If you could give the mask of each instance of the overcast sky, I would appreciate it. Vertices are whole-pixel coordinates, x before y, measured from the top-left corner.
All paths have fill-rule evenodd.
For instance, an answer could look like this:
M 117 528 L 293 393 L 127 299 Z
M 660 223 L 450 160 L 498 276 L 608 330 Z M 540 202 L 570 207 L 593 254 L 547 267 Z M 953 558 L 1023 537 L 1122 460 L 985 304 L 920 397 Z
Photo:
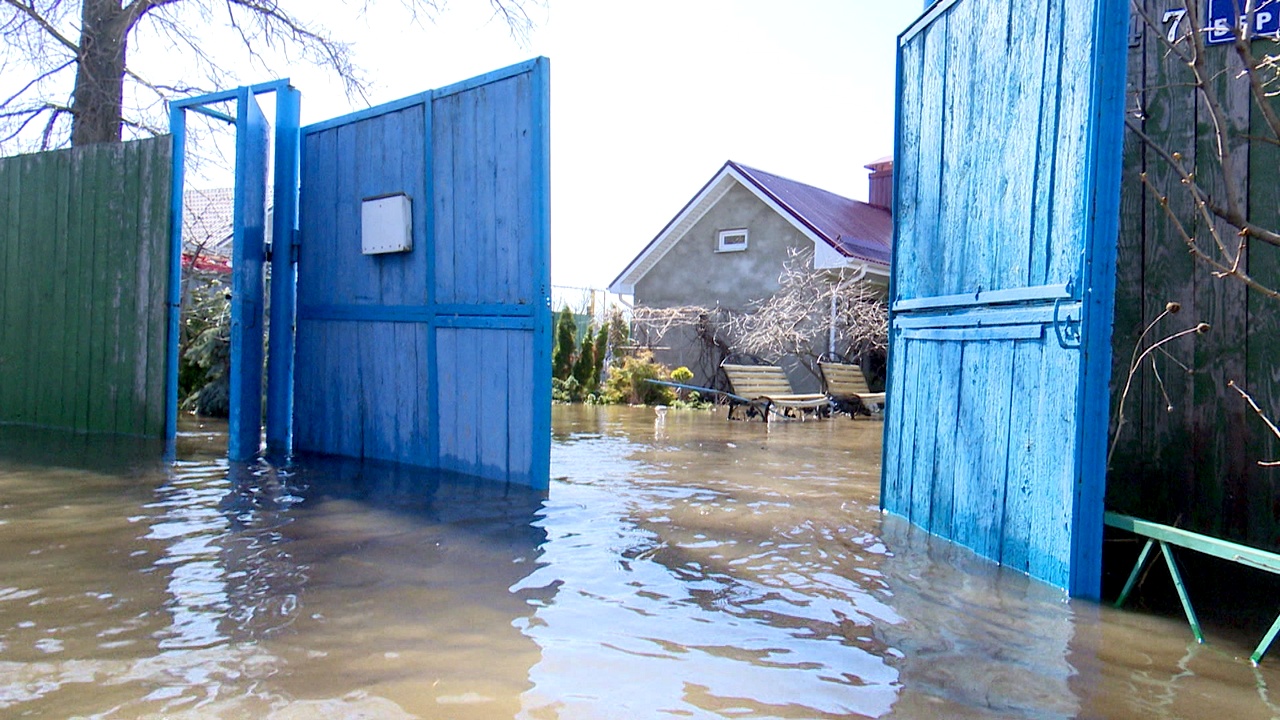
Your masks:
M 540 55 L 551 58 L 553 280 L 554 284 L 604 288 L 728 159 L 859 199 L 866 199 L 866 164 L 892 152 L 896 36 L 919 15 L 922 2 L 885 3 L 868 0 L 673 0 L 550 0 L 548 7 L 530 10 L 537 25 L 526 47 L 515 43 L 502 23 L 491 20 L 486 0 L 453 0 L 444 15 L 420 28 L 411 26 L 392 3 L 380 3 L 363 19 L 334 13 L 335 33 L 356 43 L 356 59 L 376 83 L 370 99 L 375 104 L 444 85 Z M 288 72 L 303 95 L 303 124 L 341 115 L 353 108 L 334 81 L 302 65 Z

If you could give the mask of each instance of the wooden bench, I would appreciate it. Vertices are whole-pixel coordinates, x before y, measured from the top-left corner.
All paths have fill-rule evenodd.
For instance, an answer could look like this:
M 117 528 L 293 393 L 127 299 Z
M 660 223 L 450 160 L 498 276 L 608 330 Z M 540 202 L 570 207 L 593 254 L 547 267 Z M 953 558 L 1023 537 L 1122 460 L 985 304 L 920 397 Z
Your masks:
M 724 363 L 721 366 L 732 387 L 735 395 L 749 399 L 748 407 L 758 412 L 766 422 L 771 411 L 782 417 L 797 417 L 802 420 L 806 412 L 818 414 L 829 409 L 830 402 L 826 394 L 795 394 L 782 367 L 774 365 L 748 365 Z M 744 404 L 730 400 L 730 413 L 738 405 Z
M 1137 581 L 1154 545 L 1158 545 L 1170 572 L 1178 595 L 1194 636 L 1199 644 L 1204 642 L 1204 636 L 1169 546 L 1177 546 L 1248 566 L 1280 574 L 1280 555 L 1255 548 L 1128 516 L 1107 512 L 1104 516 L 1104 524 L 1148 538 L 1124 587 L 1115 604 L 1117 608 L 1123 605 Z M 1255 667 L 1261 661 L 1280 630 L 1280 616 L 1277 617 L 1250 658 Z
M 860 366 L 845 363 L 819 362 L 819 369 L 822 376 L 825 392 L 831 399 L 836 409 L 854 416 L 861 407 L 872 413 L 882 410 L 885 402 L 885 393 L 872 393 Z

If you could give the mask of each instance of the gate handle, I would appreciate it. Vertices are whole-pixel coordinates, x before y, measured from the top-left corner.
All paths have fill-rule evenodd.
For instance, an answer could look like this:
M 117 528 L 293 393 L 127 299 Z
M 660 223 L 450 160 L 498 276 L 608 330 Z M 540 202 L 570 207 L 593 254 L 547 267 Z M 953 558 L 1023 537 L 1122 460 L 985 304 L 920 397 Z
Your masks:
M 1081 321 L 1072 318 L 1069 312 L 1063 317 L 1061 311 L 1064 301 L 1075 302 L 1074 298 L 1059 298 L 1054 301 L 1053 324 L 1059 345 L 1066 349 L 1076 349 L 1081 347 Z

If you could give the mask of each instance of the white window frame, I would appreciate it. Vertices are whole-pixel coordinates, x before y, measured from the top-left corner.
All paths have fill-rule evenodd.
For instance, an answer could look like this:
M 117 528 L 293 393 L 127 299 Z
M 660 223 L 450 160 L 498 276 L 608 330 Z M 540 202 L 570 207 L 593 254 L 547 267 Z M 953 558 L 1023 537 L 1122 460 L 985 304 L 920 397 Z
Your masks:
M 729 252 L 738 252 L 747 250 L 749 243 L 749 232 L 747 228 L 740 228 L 736 229 L 722 230 L 718 234 L 717 247 L 716 252 L 720 253 Z M 726 245 L 726 237 L 742 236 L 742 242 Z

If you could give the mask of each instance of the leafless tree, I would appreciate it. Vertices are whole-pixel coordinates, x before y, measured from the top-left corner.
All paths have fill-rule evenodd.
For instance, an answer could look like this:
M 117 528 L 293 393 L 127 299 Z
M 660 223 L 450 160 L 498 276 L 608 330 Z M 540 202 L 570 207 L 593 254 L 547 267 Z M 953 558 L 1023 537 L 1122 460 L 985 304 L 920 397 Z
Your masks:
M 887 350 L 888 315 L 882 291 L 851 272 L 814 269 L 811 252 L 791 254 L 779 278 L 779 290 L 769 297 L 754 303 L 747 313 L 738 316 L 731 335 L 739 339 L 738 347 L 741 351 L 768 357 L 792 356 L 807 360 L 811 366 L 824 352 L 833 352 L 849 358 L 859 357 L 869 352 Z
M 685 306 L 666 308 L 637 307 L 633 313 L 634 339 L 641 346 L 656 348 L 692 340 L 702 348 L 703 371 L 711 377 L 720 360 L 734 351 L 774 360 L 787 356 L 801 359 L 811 370 L 822 353 L 835 352 L 851 359 L 887 348 L 888 316 L 881 292 L 854 273 L 813 269 L 812 253 L 794 252 L 784 264 L 776 293 L 752 303 L 745 311 L 734 311 L 719 307 Z
M 315 6 L 304 0 L 0 0 L 0 75 L 5 95 L 0 102 L 0 148 L 18 150 L 119 141 L 125 127 L 138 136 L 160 133 L 166 125 L 164 102 L 170 98 L 196 94 L 233 85 L 232 63 L 246 59 L 264 67 L 270 54 L 285 54 L 325 68 L 342 81 L 349 97 L 364 99 L 368 84 L 352 56 L 350 44 L 308 17 L 315 15 Z M 139 36 L 163 44 L 196 68 L 196 81 L 171 81 L 165 68 L 140 68 L 130 62 L 129 46 Z M 487 0 L 497 20 L 503 22 L 517 41 L 525 41 L 532 24 L 526 8 L 542 0 Z M 399 0 L 414 21 L 435 19 L 444 8 L 445 0 Z M 208 42 L 201 31 L 220 26 L 228 29 L 241 41 L 236 48 Z M 340 0 L 344 4 L 363 13 L 373 8 L 373 0 Z

